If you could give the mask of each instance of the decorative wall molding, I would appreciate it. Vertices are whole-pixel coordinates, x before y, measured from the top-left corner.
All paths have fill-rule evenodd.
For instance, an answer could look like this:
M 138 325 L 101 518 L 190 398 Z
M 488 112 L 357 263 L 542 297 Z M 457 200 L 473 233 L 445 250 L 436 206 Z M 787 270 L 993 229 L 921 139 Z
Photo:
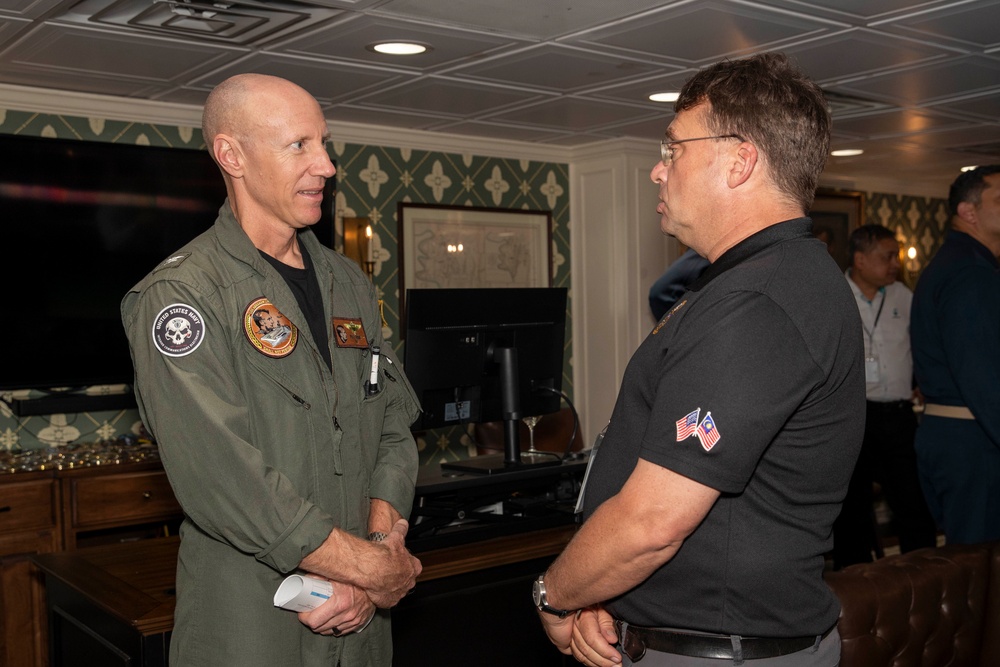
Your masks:
M 0 108 L 32 112 L 85 117 L 98 117 L 112 120 L 163 125 L 201 127 L 202 107 L 197 105 L 187 105 L 4 84 L 0 84 Z M 328 118 L 328 125 L 335 141 L 369 145 L 406 147 L 412 149 L 551 162 L 569 162 L 574 154 L 573 149 L 527 142 L 521 142 L 344 122 Z

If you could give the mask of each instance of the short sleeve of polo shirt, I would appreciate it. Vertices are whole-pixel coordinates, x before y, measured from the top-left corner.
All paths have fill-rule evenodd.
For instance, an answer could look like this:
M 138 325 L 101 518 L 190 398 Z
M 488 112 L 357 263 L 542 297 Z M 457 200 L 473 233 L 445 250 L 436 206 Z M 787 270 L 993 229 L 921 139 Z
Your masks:
M 663 341 L 668 347 L 659 358 L 662 365 L 646 432 L 643 436 L 640 457 L 724 493 L 739 493 L 745 488 L 765 450 L 820 379 L 820 369 L 811 356 L 803 335 L 786 312 L 766 294 L 755 291 L 724 291 L 719 295 L 710 287 L 689 302 L 687 310 L 673 324 L 675 328 Z M 694 412 L 699 426 L 687 436 L 682 424 Z

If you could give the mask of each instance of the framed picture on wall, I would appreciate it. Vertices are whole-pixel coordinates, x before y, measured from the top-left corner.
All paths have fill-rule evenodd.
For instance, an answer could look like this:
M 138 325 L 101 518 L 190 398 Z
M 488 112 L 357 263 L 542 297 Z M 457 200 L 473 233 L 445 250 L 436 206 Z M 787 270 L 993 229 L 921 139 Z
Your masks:
M 406 288 L 550 287 L 552 280 L 552 211 L 516 210 L 406 203 L 398 203 L 400 269 L 400 302 L 404 299 Z
M 812 209 L 807 213 L 812 218 L 814 235 L 824 241 L 842 271 L 846 271 L 850 261 L 848 250 L 848 237 L 855 228 L 864 223 L 865 197 L 864 192 L 835 190 L 818 188 Z

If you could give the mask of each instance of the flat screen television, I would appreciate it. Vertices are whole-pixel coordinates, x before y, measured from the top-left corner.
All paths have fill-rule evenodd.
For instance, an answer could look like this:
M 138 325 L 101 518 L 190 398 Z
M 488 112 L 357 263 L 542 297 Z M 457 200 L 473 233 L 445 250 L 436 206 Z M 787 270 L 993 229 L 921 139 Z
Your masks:
M 518 421 L 523 417 L 554 413 L 560 409 L 567 297 L 566 288 L 472 288 L 468 289 L 409 289 L 405 298 L 405 371 L 419 398 L 423 412 L 412 428 L 422 430 L 463 424 L 496 421 L 504 422 L 505 449 L 503 457 L 481 456 L 463 462 L 442 464 L 445 468 L 491 473 L 518 469 L 528 465 L 559 464 L 559 460 L 548 457 L 530 462 L 522 460 L 518 439 Z
M 205 150 L 156 147 L 0 134 L 0 208 L 3 218 L 3 259 L 0 271 L 11 334 L 0 369 L 0 390 L 74 388 L 107 384 L 132 384 L 132 365 L 118 307 L 125 293 L 163 259 L 212 225 L 227 193 L 219 170 Z M 333 178 L 328 183 L 323 218 L 314 228 L 323 243 L 333 245 Z M 120 406 L 104 404 L 109 410 Z

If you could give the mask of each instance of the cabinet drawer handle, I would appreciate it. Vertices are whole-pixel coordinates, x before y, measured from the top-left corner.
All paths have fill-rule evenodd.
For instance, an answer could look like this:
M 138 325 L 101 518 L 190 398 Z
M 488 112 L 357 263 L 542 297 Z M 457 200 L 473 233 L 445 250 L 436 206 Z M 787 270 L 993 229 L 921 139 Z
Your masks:
M 9 512 L 13 509 L 12 508 L 11 506 L 2 506 L 4 507 L 0 507 L 0 512 Z
M 148 500 L 152 499 L 152 493 L 148 491 L 144 491 L 142 494 L 143 499 Z

